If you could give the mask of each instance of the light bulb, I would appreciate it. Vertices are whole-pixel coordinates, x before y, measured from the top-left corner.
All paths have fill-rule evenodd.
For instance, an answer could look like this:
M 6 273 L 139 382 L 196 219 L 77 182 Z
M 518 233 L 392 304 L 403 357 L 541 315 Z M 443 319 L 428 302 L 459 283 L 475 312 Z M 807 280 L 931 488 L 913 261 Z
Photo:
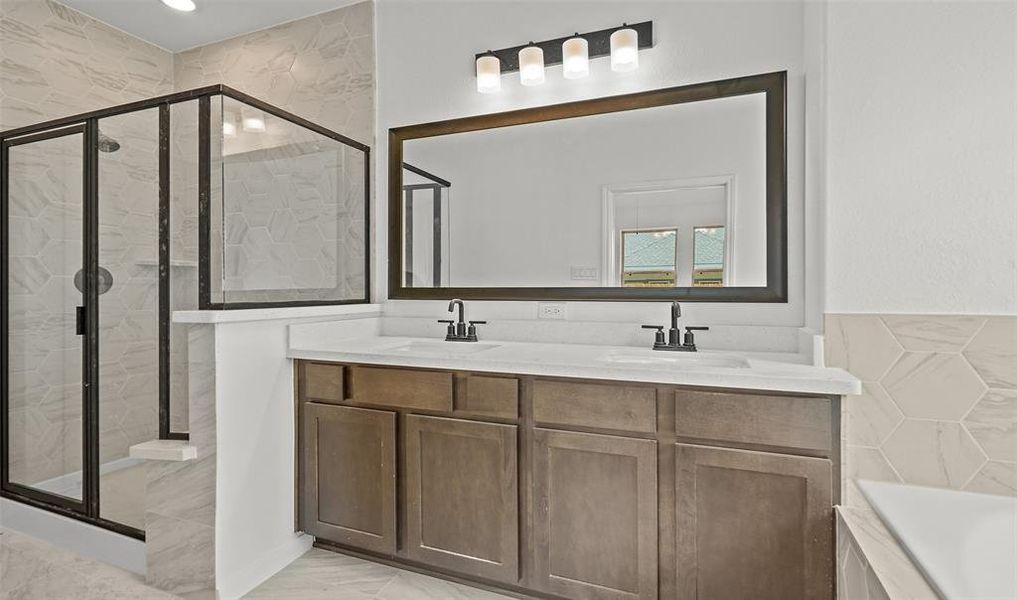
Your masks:
M 531 45 L 520 50 L 518 55 L 519 61 L 520 83 L 524 86 L 534 86 L 542 84 L 545 80 L 543 52 L 541 48 Z
M 563 66 L 563 75 L 565 79 L 575 79 L 586 77 L 589 73 L 588 43 L 586 39 L 576 36 L 565 41 L 562 46 Z
M 222 125 L 222 130 L 224 137 L 231 138 L 235 137 L 237 133 L 236 125 L 231 121 L 224 121 Z
M 485 55 L 476 59 L 477 92 L 486 94 L 498 92 L 501 88 L 501 72 L 500 61 L 495 55 Z
M 610 35 L 611 65 L 612 71 L 619 72 L 624 72 L 636 70 L 639 62 L 638 53 L 638 34 L 635 29 L 628 28 L 618 30 Z
M 190 12 L 195 10 L 196 6 L 193 0 L 161 0 L 163 4 L 173 9 L 184 12 Z

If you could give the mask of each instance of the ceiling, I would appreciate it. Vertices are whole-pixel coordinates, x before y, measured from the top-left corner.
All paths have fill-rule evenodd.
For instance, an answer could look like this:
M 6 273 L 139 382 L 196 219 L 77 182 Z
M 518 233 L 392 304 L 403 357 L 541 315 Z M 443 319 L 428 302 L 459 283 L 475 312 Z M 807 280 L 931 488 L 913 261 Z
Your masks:
M 198 8 L 189 14 L 168 8 L 158 0 L 58 0 L 63 3 L 106 23 L 163 48 L 175 52 L 218 41 L 355 3 L 360 0 L 194 0 Z

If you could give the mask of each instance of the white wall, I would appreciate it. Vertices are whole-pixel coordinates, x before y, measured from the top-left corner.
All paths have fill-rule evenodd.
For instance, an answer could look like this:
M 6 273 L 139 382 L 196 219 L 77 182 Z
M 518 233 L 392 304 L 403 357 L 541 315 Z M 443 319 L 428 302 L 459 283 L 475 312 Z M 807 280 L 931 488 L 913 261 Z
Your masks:
M 828 7 L 827 35 L 828 183 L 826 313 L 857 312 L 944 313 L 1017 313 L 1017 145 L 1017 66 L 1015 26 L 1016 2 L 1010 0 L 995 2 L 832 2 Z
M 386 140 L 389 127 L 639 91 L 785 69 L 789 71 L 789 260 L 791 301 L 787 304 L 747 305 L 688 304 L 685 310 L 691 321 L 708 324 L 801 326 L 804 322 L 803 235 L 803 132 L 804 113 L 803 2 L 701 2 L 609 1 L 582 3 L 560 0 L 542 2 L 378 0 L 376 11 L 378 78 L 378 140 Z M 536 88 L 522 88 L 512 76 L 505 76 L 500 94 L 482 95 L 475 92 L 473 56 L 478 51 L 608 27 L 624 21 L 634 22 L 653 19 L 657 47 L 640 53 L 641 69 L 629 74 L 610 74 L 606 59 L 594 60 L 590 78 L 565 82 L 558 67 L 549 68 L 547 84 Z M 376 153 L 375 270 L 376 298 L 387 298 L 386 214 L 387 170 L 385 146 Z M 665 314 L 660 304 L 603 303 L 570 311 L 571 318 L 580 312 L 587 318 L 646 323 Z M 536 303 L 485 303 L 485 312 L 493 319 L 503 313 L 536 315 Z M 425 311 L 427 302 L 397 309 L 402 313 Z

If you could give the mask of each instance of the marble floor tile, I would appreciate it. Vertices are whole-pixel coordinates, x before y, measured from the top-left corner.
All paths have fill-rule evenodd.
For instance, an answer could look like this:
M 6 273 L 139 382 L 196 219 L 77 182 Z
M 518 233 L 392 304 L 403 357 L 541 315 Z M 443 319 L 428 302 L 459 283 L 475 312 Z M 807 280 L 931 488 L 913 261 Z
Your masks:
M 173 600 L 174 596 L 146 586 L 140 577 L 126 571 L 82 557 L 23 534 L 9 530 L 0 529 L 0 600 Z
M 389 566 L 315 548 L 311 550 L 247 595 L 244 599 L 257 600 L 280 600 L 298 598 L 309 600 L 327 599 L 334 600 L 509 600 L 507 596 Z

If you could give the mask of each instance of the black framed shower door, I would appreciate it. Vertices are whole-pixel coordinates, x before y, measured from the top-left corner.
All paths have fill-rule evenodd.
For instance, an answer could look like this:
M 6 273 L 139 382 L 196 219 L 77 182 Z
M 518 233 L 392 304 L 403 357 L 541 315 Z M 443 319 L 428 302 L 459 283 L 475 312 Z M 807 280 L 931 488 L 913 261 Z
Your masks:
M 184 103 L 193 103 L 196 113 L 194 148 L 197 164 L 197 250 L 195 308 L 203 310 L 370 302 L 370 147 L 226 86 L 211 85 L 0 132 L 0 342 L 0 495 L 143 540 L 144 530 L 103 517 L 100 495 L 100 425 L 101 415 L 100 298 L 105 283 L 100 262 L 100 151 L 108 141 L 98 129 L 112 118 L 148 111 L 157 113 L 157 144 L 151 154 L 157 159 L 157 224 L 158 434 L 159 439 L 187 439 L 187 433 L 170 428 L 171 225 L 171 108 Z M 210 108 L 212 98 L 234 99 L 363 154 L 363 186 L 364 292 L 362 298 L 265 302 L 229 302 L 212 298 L 212 224 L 213 194 L 213 121 Z M 24 216 L 33 216 L 32 194 L 19 195 L 24 185 L 73 181 L 73 201 L 63 203 L 46 218 L 76 232 L 60 232 L 74 244 L 66 244 L 57 267 L 63 271 L 56 294 L 34 295 L 46 282 L 32 270 L 44 264 L 30 247 L 33 231 Z M 53 457 L 27 456 L 34 407 L 51 399 L 53 389 L 45 390 L 23 370 L 39 349 L 32 339 L 47 335 L 62 339 L 60 368 L 44 364 L 46 387 L 59 387 L 72 421 L 57 436 L 40 436 L 39 443 L 58 445 L 63 464 L 54 465 Z M 23 472 L 28 466 L 61 475 L 41 482 Z M 39 155 L 18 163 L 24 149 L 39 149 Z M 80 292 L 70 290 L 72 271 L 76 271 Z M 55 159 L 64 161 L 62 173 L 52 173 Z M 60 480 L 62 487 L 55 489 L 45 482 Z
M 4 496 L 142 539 L 142 530 L 102 518 L 99 505 L 98 322 L 99 271 L 97 245 L 98 230 L 96 149 L 98 145 L 98 126 L 96 118 L 77 123 L 0 141 L 0 221 L 3 233 L 0 266 L 0 286 L 5 305 L 0 318 L 0 406 L 3 418 L 0 470 L 0 487 Z M 46 432 L 31 431 L 30 421 L 43 418 L 31 412 L 39 403 L 51 401 L 53 395 L 66 403 L 61 413 L 67 420 Z M 57 253 L 40 260 L 31 254 L 39 250 L 33 234 L 62 241 Z M 21 193 L 45 187 L 58 188 L 67 183 L 58 203 L 40 207 L 39 194 Z M 34 357 L 45 352 L 45 375 L 37 375 L 26 368 Z M 49 277 L 49 272 L 76 273 L 75 277 Z M 48 350 L 38 339 L 58 341 Z M 32 223 L 43 217 L 45 226 Z M 17 441 L 18 456 L 11 446 Z M 51 297 L 42 297 L 48 289 Z

